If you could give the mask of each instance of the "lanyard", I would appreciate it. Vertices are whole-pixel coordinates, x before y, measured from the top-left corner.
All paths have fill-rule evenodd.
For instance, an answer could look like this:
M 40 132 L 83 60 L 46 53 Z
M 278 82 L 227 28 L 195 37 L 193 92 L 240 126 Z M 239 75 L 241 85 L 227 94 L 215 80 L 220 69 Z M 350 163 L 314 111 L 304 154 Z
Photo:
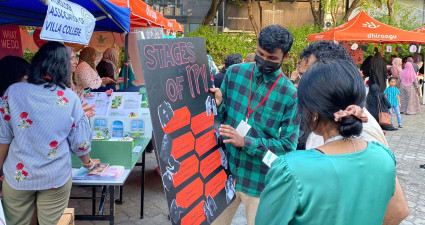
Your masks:
M 340 135 L 337 136 L 333 137 L 327 140 L 324 144 L 327 144 L 333 141 L 341 140 L 345 138 Z
M 281 77 L 282 77 L 283 71 L 281 71 L 280 75 L 278 77 L 267 94 L 264 98 L 255 108 L 251 110 L 250 106 L 251 100 L 251 94 L 252 82 L 253 72 L 255 68 L 255 64 L 254 66 L 251 73 L 251 80 L 250 85 L 249 100 L 248 104 L 247 121 L 249 118 L 251 113 L 253 112 L 267 100 L 271 92 L 274 88 L 278 82 Z

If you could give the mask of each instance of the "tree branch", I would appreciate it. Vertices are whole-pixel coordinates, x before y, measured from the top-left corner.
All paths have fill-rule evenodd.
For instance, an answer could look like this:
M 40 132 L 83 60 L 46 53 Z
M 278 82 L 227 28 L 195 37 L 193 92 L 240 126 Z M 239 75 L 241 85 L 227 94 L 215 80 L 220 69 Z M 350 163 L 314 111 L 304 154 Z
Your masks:
M 205 26 L 209 26 L 213 23 L 214 19 L 215 16 L 220 6 L 225 0 L 212 0 L 211 3 L 210 7 L 208 11 L 203 20 L 202 25 Z
M 354 0 L 354 1 L 351 5 L 346 13 L 343 18 L 343 20 L 347 22 L 349 18 L 352 13 L 360 4 L 363 0 Z
M 252 7 L 252 0 L 247 0 L 248 9 L 248 13 L 250 21 L 252 25 L 257 38 L 258 38 L 259 32 L 258 26 L 257 25 L 255 21 L 255 18 L 253 14 Z

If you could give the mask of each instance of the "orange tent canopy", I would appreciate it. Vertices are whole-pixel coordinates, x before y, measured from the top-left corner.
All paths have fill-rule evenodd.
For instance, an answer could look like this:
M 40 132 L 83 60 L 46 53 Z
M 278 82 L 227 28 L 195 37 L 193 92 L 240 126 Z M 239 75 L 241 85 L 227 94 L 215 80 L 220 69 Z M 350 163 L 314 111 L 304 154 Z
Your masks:
M 352 19 L 344 24 L 330 30 L 320 33 L 308 35 L 308 42 L 317 41 L 330 40 L 334 41 L 347 42 L 380 43 L 425 43 L 425 35 L 415 32 L 407 31 L 389 26 L 374 19 L 363 11 L 362 11 Z
M 173 31 L 176 32 L 183 32 L 184 30 L 184 26 L 180 24 L 174 19 L 170 19 L 168 20 L 172 23 L 173 27 Z
M 157 27 L 162 27 L 168 30 L 173 30 L 172 24 L 160 13 L 156 11 L 150 6 L 144 2 L 140 0 L 108 0 L 118 6 L 130 8 L 131 12 L 130 19 L 130 24 L 131 28 L 136 28 L 152 26 Z

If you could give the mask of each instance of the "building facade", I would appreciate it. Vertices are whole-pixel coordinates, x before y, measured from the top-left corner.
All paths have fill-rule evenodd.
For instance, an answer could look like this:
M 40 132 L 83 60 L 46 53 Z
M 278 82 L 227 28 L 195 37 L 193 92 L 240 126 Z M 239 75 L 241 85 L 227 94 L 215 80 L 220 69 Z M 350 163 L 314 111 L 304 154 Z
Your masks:
M 212 2 L 208 0 L 145 0 L 146 3 L 151 6 L 157 11 L 161 13 L 168 19 L 175 19 L 181 24 L 185 26 L 185 32 L 189 31 L 190 32 L 198 28 L 202 23 L 203 19 L 207 13 Z
M 293 25 L 298 26 L 307 23 L 313 23 L 314 21 L 311 12 L 309 0 L 281 0 L 273 3 L 269 0 L 259 1 L 262 9 L 262 27 L 272 24 L 279 24 L 285 26 Z M 185 25 L 185 32 L 190 32 L 198 28 L 202 23 L 203 19 L 207 13 L 211 4 L 210 0 L 145 0 L 145 2 L 151 6 L 157 11 L 162 13 L 169 19 L 175 19 L 180 23 Z M 213 25 L 219 30 L 228 32 L 253 31 L 252 25 L 249 20 L 248 9 L 246 3 L 240 5 L 233 3 L 225 2 L 219 8 Z M 258 25 L 260 25 L 260 10 L 257 1 L 253 1 L 253 14 Z

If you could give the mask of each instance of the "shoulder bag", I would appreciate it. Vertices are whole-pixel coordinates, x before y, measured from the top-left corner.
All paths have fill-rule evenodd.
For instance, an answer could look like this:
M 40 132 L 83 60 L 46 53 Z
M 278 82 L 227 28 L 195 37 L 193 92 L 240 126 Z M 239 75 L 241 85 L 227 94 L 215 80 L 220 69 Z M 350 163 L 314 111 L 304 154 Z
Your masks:
M 391 114 L 387 112 L 382 112 L 381 108 L 381 104 L 379 94 L 378 97 L 378 107 L 379 115 L 378 113 L 379 125 L 386 126 L 388 126 L 392 125 L 391 120 Z

